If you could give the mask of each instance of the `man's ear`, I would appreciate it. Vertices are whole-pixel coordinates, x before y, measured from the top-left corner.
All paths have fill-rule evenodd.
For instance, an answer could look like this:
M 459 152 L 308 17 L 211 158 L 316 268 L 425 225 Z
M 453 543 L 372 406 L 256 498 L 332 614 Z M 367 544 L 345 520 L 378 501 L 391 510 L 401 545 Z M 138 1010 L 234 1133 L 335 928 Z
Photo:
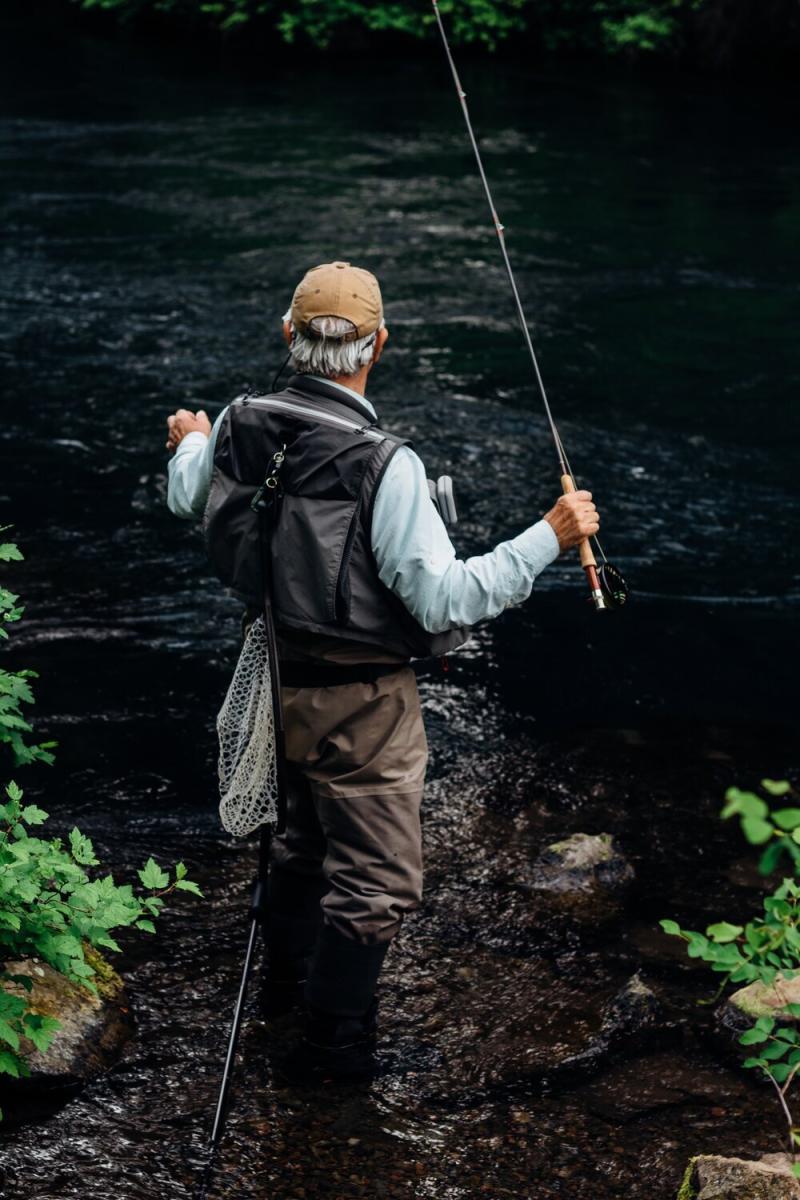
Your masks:
M 291 347 L 292 335 L 291 327 L 289 321 L 284 321 L 282 326 L 283 330 L 283 335 L 285 340 L 288 347 Z
M 389 330 L 384 326 L 377 331 L 372 361 L 373 365 L 379 361 L 389 337 Z

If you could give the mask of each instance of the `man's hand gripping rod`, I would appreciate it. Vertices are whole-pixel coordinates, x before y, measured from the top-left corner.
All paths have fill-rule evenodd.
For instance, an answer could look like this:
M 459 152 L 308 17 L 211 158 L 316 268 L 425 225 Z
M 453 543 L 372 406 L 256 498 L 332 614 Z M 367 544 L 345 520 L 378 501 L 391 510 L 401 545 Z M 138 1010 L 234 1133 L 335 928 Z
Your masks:
M 552 413 L 506 246 L 503 226 L 498 216 L 469 114 L 464 91 L 455 64 L 438 5 L 437 0 L 432 0 L 433 10 L 455 86 L 483 186 L 512 292 L 520 324 L 529 353 L 536 381 L 543 403 L 559 462 L 562 489 L 564 493 L 575 492 L 577 486 L 556 425 Z M 585 539 L 579 546 L 581 563 L 587 575 L 592 600 L 596 609 L 605 610 L 614 603 L 624 603 L 627 590 L 619 573 L 607 565 L 599 542 L 594 538 L 604 562 L 599 570 L 589 539 Z M 607 568 L 612 574 L 614 587 L 603 587 L 601 577 Z

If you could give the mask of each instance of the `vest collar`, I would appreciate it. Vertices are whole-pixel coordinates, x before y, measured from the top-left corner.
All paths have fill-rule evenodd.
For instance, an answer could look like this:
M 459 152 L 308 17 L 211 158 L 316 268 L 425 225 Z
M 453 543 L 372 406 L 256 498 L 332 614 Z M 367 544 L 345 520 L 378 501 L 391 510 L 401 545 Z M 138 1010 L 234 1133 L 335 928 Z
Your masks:
M 324 380 L 306 375 L 296 374 L 288 378 L 287 389 L 299 393 L 318 404 L 323 408 L 334 412 L 340 410 L 351 419 L 358 419 L 366 425 L 376 425 L 376 415 L 369 405 L 349 390 L 334 386 Z

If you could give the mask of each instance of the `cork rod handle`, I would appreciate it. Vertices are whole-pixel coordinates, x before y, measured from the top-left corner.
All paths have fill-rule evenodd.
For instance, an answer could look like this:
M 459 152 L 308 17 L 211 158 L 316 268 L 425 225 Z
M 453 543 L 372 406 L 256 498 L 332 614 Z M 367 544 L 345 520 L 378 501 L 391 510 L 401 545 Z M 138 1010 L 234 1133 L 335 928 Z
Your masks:
M 596 567 L 596 560 L 591 547 L 589 539 L 584 539 L 579 545 L 580 560 L 583 568 L 592 567 Z M 562 491 L 565 495 L 576 491 L 575 483 L 570 475 L 565 474 L 561 476 Z

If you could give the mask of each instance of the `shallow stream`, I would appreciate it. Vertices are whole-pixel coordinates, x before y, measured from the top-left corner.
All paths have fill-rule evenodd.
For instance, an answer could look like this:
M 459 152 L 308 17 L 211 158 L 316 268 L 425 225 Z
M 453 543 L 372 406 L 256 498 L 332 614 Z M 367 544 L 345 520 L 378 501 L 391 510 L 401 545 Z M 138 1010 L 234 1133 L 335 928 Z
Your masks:
M 432 751 L 427 817 L 428 893 L 388 958 L 383 1007 L 385 1075 L 370 1087 L 305 1094 L 271 1087 L 264 1030 L 250 1019 L 215 1196 L 284 1200 L 367 1197 L 671 1200 L 690 1153 L 776 1149 L 779 1125 L 766 1091 L 720 1062 L 706 1040 L 708 982 L 655 930 L 662 915 L 690 926 L 751 913 L 759 898 L 745 848 L 717 816 L 724 787 L 796 769 L 796 482 L 800 185 L 796 103 L 762 85 L 661 81 L 553 67 L 541 73 L 475 60 L 462 71 L 566 446 L 603 512 L 603 544 L 635 588 L 630 609 L 598 618 L 587 607 L 578 566 L 567 558 L 545 572 L 530 603 L 482 630 L 449 671 L 420 674 Z M 457 480 L 459 550 L 474 554 L 536 519 L 556 495 L 556 471 L 449 82 L 438 60 L 297 70 L 289 63 L 240 76 L 83 38 L 63 43 L 19 31 L 4 40 L 2 366 L 0 520 L 12 522 L 27 559 L 8 579 L 28 605 L 7 661 L 39 669 L 37 727 L 60 740 L 56 767 L 19 776 L 63 831 L 76 822 L 115 871 L 127 876 L 149 854 L 186 861 L 208 900 L 176 904 L 156 937 L 129 942 L 123 965 L 135 1006 L 138 1034 L 111 1075 L 32 1124 L 6 1120 L 1 1182 L 8 1200 L 159 1200 L 190 1196 L 202 1160 L 243 944 L 253 848 L 224 838 L 215 813 L 213 719 L 235 659 L 239 613 L 206 568 L 199 533 L 165 512 L 164 417 L 181 404 L 216 412 L 248 382 L 268 386 L 280 362 L 279 321 L 297 277 L 311 263 L 340 256 L 372 267 L 383 281 L 391 341 L 370 393 L 385 424 L 412 436 L 432 475 L 448 470 Z M 589 928 L 533 913 L 513 873 L 550 841 L 576 830 L 614 833 L 638 875 L 624 916 Z M 593 1034 L 604 1004 L 637 972 L 657 992 L 663 1015 L 657 1034 L 581 1072 L 548 1071 L 549 1057 Z

